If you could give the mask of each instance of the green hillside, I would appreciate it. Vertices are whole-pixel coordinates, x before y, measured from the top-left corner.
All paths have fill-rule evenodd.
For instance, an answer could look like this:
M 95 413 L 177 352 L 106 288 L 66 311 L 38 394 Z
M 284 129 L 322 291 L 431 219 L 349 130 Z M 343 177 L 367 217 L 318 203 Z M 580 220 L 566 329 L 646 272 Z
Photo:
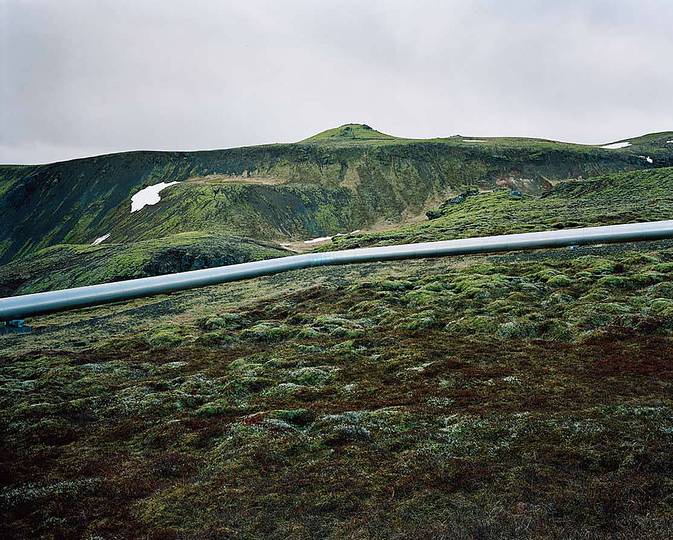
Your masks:
M 278 241 L 298 240 L 371 227 L 390 226 L 417 218 L 446 198 L 469 187 L 490 189 L 500 184 L 539 194 L 556 181 L 626 170 L 649 169 L 673 165 L 673 145 L 666 144 L 672 133 L 657 134 L 631 140 L 631 147 L 615 150 L 532 139 L 493 138 L 469 139 L 462 137 L 426 140 L 397 139 L 364 126 L 353 124 L 330 130 L 302 142 L 202 152 L 129 152 L 37 166 L 0 166 L 0 264 L 56 244 L 88 244 L 107 233 L 113 243 L 149 240 L 176 233 L 200 231 Z M 161 203 L 130 213 L 131 197 L 145 186 L 174 181 L 182 182 L 161 192 Z
M 213 267 L 284 256 L 291 253 L 274 244 L 245 238 L 196 232 L 171 235 L 155 240 L 140 241 L 127 244 L 74 245 L 64 244 L 42 249 L 0 267 L 0 297 L 95 284 Z
M 433 218 L 379 232 L 362 232 L 336 237 L 314 249 L 322 251 L 370 246 L 419 242 L 577 227 L 673 219 L 673 167 L 643 171 L 611 174 L 578 181 L 562 182 L 541 195 L 526 194 L 513 196 L 509 189 L 500 189 L 490 192 L 473 192 L 460 202 L 444 202 L 428 213 Z M 104 243 L 98 246 L 61 245 L 43 249 L 0 267 L 0 295 L 43 291 L 219 265 L 284 255 L 289 253 L 277 245 L 248 239 L 210 233 L 181 233 L 157 239 L 126 243 Z M 176 188 L 165 199 L 174 203 L 165 208 L 158 205 L 148 208 L 148 214 L 164 212 L 163 223 L 180 220 L 180 209 L 192 203 Z M 233 213 L 230 223 L 245 223 L 249 211 L 242 199 L 239 207 L 240 217 Z M 302 217 L 289 215 L 284 223 L 298 222 Z M 157 225 L 156 237 L 162 236 Z
M 579 181 L 563 182 L 540 196 L 527 195 L 513 196 L 507 189 L 468 195 L 463 201 L 453 203 L 446 201 L 429 214 L 432 218 L 425 222 L 396 228 L 382 232 L 364 232 L 354 236 L 335 237 L 331 243 L 320 246 L 322 250 L 338 249 L 450 239 L 590 226 L 673 219 L 673 167 L 652 170 L 604 175 Z

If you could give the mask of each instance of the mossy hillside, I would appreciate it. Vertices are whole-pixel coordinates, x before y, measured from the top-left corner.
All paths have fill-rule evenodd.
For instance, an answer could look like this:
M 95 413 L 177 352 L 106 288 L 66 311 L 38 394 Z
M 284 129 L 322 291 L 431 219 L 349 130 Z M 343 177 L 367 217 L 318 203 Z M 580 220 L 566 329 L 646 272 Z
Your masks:
M 259 246 L 253 240 L 232 238 L 226 233 L 187 233 L 161 238 L 163 228 L 179 230 L 190 224 L 205 228 L 214 220 L 213 215 L 226 206 L 226 229 L 251 231 L 249 224 L 257 213 L 262 214 L 269 228 L 281 226 L 296 232 L 305 227 L 315 237 L 319 232 L 307 217 L 311 212 L 321 227 L 351 230 L 357 222 L 356 218 L 338 210 L 346 204 L 343 200 L 349 197 L 345 190 L 334 190 L 332 199 L 311 199 L 323 192 L 311 185 L 305 193 L 296 183 L 287 188 L 298 198 L 289 206 L 293 211 L 281 215 L 273 214 L 268 198 L 280 196 L 276 186 L 226 185 L 206 183 L 195 186 L 174 186 L 161 195 L 170 204 L 151 206 L 123 221 L 125 230 L 154 239 L 132 243 L 119 239 L 124 233 L 115 229 L 103 245 L 96 247 L 73 245 L 40 251 L 0 268 L 0 286 L 6 295 L 89 284 L 278 256 L 288 253 L 276 247 Z M 444 204 L 432 214 L 440 217 L 425 222 L 375 233 L 363 233 L 337 237 L 317 250 L 326 250 L 489 235 L 668 219 L 673 216 L 673 168 L 608 175 L 582 181 L 561 183 L 544 196 L 512 197 L 508 190 L 472 195 L 459 204 Z M 156 216 L 158 225 L 145 231 L 139 225 L 148 216 Z M 190 209 L 200 209 L 189 221 L 183 218 Z M 251 189 L 259 190 L 262 196 L 248 194 Z M 263 236 L 264 230 L 252 229 L 253 233 Z M 208 243 L 219 237 L 223 243 Z
M 4 390 L 0 398 L 2 535 L 9 538 L 34 535 L 89 536 L 325 538 L 354 537 L 540 538 L 669 537 L 673 528 L 672 496 L 673 374 L 669 360 L 673 336 L 673 248 L 670 242 L 647 243 L 314 269 L 36 319 L 31 337 L 0 337 L 0 369 Z
M 222 234 L 235 234 L 259 239 L 274 240 L 310 239 L 332 232 L 355 230 L 363 221 L 375 221 L 374 214 L 361 212 L 351 191 L 345 188 L 305 184 L 292 184 L 279 186 L 238 183 L 185 183 L 172 186 L 161 193 L 162 200 L 158 205 L 144 207 L 140 212 L 130 213 L 126 207 L 120 207 L 98 225 L 100 230 L 110 234 L 110 241 L 128 242 L 143 239 L 159 238 L 165 235 L 195 230 L 216 232 Z
M 501 190 L 469 196 L 462 202 L 455 204 L 444 204 L 432 213 L 437 218 L 380 232 L 362 233 L 356 236 L 334 238 L 332 242 L 320 247 L 319 250 L 344 249 L 363 246 L 384 245 L 547 230 L 673 219 L 673 168 L 662 168 L 657 170 L 611 174 L 581 181 L 565 182 L 539 197 L 527 195 L 513 197 L 509 190 Z
M 424 212 L 428 205 L 466 186 L 493 187 L 500 179 L 527 178 L 536 190 L 550 180 L 591 176 L 608 172 L 673 165 L 673 148 L 661 141 L 669 135 L 660 134 L 645 143 L 619 150 L 528 139 L 490 139 L 484 144 L 465 143 L 461 137 L 427 140 L 372 138 L 325 137 L 304 143 L 271 145 L 204 152 L 129 152 L 38 166 L 0 167 L 0 262 L 52 245 L 64 243 L 88 243 L 115 227 L 119 235 L 134 239 L 161 228 L 161 215 L 144 210 L 129 217 L 130 197 L 140 189 L 152 184 L 223 175 L 245 184 L 245 178 L 281 180 L 291 185 L 245 187 L 220 186 L 215 193 L 197 181 L 167 190 L 194 188 L 192 195 L 178 191 L 196 203 L 210 196 L 217 199 L 208 212 L 208 221 L 199 207 L 181 208 L 187 226 L 172 220 L 163 234 L 199 229 L 204 221 L 209 228 L 264 238 L 294 238 L 335 233 L 342 223 L 360 229 L 380 220 L 393 222 Z M 246 197 L 246 222 L 232 224 L 230 201 Z M 281 218 L 294 212 L 298 198 L 311 199 L 299 209 L 306 213 L 296 231 Z M 319 201 L 330 201 L 330 213 L 338 212 L 336 219 L 325 220 L 317 211 L 325 213 Z M 639 156 L 646 151 L 655 159 L 652 165 Z M 156 207 L 167 208 L 164 200 Z
M 46 291 L 94 284 L 205 268 L 284 256 L 291 253 L 275 244 L 244 238 L 203 233 L 182 233 L 155 240 L 141 241 L 127 244 L 73 245 L 59 245 L 44 249 L 0 267 L 0 297 Z
M 4 196 L 10 189 L 18 179 L 22 177 L 30 167 L 18 165 L 14 166 L 10 165 L 0 165 L 0 197 Z

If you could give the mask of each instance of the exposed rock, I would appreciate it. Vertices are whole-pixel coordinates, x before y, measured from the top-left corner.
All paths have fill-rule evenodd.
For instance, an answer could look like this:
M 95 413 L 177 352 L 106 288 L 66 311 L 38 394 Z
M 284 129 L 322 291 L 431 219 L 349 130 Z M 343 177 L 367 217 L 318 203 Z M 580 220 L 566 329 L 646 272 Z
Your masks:
M 527 193 L 539 195 L 552 189 L 553 186 L 549 180 L 541 176 L 536 176 L 532 178 L 527 178 L 513 174 L 499 177 L 496 181 L 496 186 L 507 188 L 522 193 Z

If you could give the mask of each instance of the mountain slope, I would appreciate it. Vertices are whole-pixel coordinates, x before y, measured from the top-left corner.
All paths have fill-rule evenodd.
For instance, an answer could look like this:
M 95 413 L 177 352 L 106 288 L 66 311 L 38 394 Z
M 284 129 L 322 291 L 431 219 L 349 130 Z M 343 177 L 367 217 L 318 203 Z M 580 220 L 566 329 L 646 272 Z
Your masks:
M 439 240 L 589 226 L 673 219 L 673 167 L 611 174 L 579 181 L 561 182 L 543 195 L 514 196 L 506 189 L 471 194 L 464 198 L 444 203 L 429 213 L 434 218 L 377 232 L 360 232 L 336 237 L 314 249 L 319 251 Z M 182 233 L 152 240 L 94 246 L 63 245 L 44 249 L 17 259 L 0 267 L 0 296 L 42 291 L 225 264 L 289 254 L 279 246 L 249 239 L 211 233 Z M 163 212 L 163 224 L 179 218 L 179 212 L 173 215 L 173 204 L 164 209 L 158 205 L 150 208 L 152 212 Z M 175 208 L 180 208 L 180 193 L 176 191 Z M 245 206 L 238 209 L 243 219 L 247 216 Z
M 126 244 L 105 243 L 98 245 L 61 244 L 42 249 L 4 265 L 0 266 L 0 297 L 46 291 L 200 269 L 284 256 L 292 253 L 272 243 L 232 236 L 195 232 L 166 236 L 159 239 L 134 242 Z
M 112 242 L 147 240 L 181 232 L 206 231 L 271 240 L 297 240 L 379 225 L 399 223 L 421 215 L 449 195 L 471 186 L 489 189 L 502 182 L 538 192 L 548 188 L 549 182 L 624 170 L 648 169 L 673 164 L 673 145 L 665 143 L 673 134 L 658 134 L 633 140 L 630 147 L 616 150 L 530 139 L 492 138 L 479 142 L 461 137 L 427 140 L 397 139 L 363 126 L 349 125 L 317 135 L 304 142 L 202 152 L 129 152 L 37 166 L 0 166 L 0 264 L 48 246 L 65 243 L 86 244 L 108 233 Z M 162 193 L 161 203 L 130 213 L 130 197 L 146 186 L 173 181 L 181 182 Z
M 354 236 L 335 237 L 330 243 L 323 245 L 318 249 L 324 250 L 441 240 L 469 237 L 602 225 L 673 219 L 673 167 L 651 170 L 609 174 L 578 181 L 562 182 L 540 196 L 513 196 L 506 190 L 466 195 L 463 200 L 446 201 L 437 210 L 430 213 L 433 219 L 380 232 L 364 232 Z

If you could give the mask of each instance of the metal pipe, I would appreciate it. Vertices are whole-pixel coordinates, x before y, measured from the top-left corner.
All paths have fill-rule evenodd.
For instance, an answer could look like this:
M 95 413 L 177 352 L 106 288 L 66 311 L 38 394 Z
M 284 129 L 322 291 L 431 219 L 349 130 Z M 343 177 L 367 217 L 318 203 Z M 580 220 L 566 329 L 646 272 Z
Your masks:
M 0 299 L 0 321 L 8 321 L 43 314 L 148 296 L 221 283 L 241 280 L 293 270 L 326 265 L 339 265 L 405 259 L 559 247 L 575 245 L 651 240 L 673 238 L 673 220 L 561 230 L 463 239 L 305 254 L 199 270 L 47 292 L 10 297 Z

